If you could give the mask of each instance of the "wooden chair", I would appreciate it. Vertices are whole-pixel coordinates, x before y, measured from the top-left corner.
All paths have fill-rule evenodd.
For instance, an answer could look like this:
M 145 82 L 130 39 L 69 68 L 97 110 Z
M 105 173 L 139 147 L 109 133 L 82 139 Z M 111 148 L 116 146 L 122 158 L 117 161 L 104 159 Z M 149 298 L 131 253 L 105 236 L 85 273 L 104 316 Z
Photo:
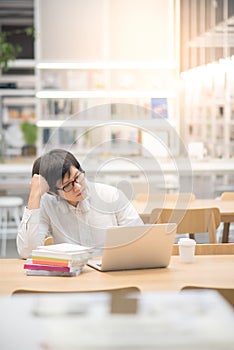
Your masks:
M 221 200 L 229 201 L 233 201 L 234 199 L 234 192 L 223 192 L 221 195 Z
M 149 224 L 150 218 L 150 214 L 139 214 L 139 215 L 142 220 L 144 224 Z
M 187 285 L 189 286 L 184 286 L 181 290 L 181 291 L 194 290 L 214 290 L 218 292 L 234 309 L 234 289 L 230 288 L 217 288 L 211 287 L 197 286 Z
M 229 239 L 230 222 L 225 222 L 223 225 L 222 244 L 223 243 L 228 243 Z M 234 192 L 223 192 L 221 195 L 221 200 L 224 201 L 234 201 Z
M 194 238 L 194 234 L 199 234 L 203 233 L 208 232 L 209 238 L 209 243 L 217 243 L 216 234 L 216 230 L 220 223 L 220 213 L 218 208 L 189 209 L 169 209 L 165 208 L 161 209 L 156 208 L 152 210 L 150 217 L 150 223 L 166 223 L 173 222 L 177 224 L 177 234 L 183 234 L 188 233 L 192 239 Z
M 54 244 L 54 240 L 52 236 L 49 236 L 45 238 L 44 243 L 45 246 L 49 245 L 53 245 Z
M 215 244 L 196 244 L 195 249 L 195 255 L 233 255 L 234 253 L 234 243 L 220 243 L 222 244 L 217 243 Z M 179 255 L 179 248 L 178 244 L 174 244 L 173 247 L 172 251 L 172 255 Z
M 128 286 L 130 287 L 125 287 L 109 289 L 85 290 L 87 291 L 69 292 L 62 292 L 44 291 L 29 289 L 18 289 L 12 292 L 12 296 L 28 294 L 32 295 L 35 294 L 41 294 L 46 295 L 59 294 L 63 295 L 68 293 L 72 294 L 79 293 L 84 293 L 88 294 L 92 293 L 102 293 L 109 294 L 111 300 L 110 309 L 110 313 L 118 314 L 122 314 L 137 313 L 137 297 L 141 292 L 139 288 L 135 286 Z
M 183 192 L 185 193 L 156 193 L 152 194 L 144 193 L 140 193 L 136 195 L 135 200 L 141 201 L 144 202 L 150 201 L 154 202 L 163 203 L 168 201 L 169 202 L 177 202 L 175 201 L 187 202 L 194 201 L 196 198 L 194 194 L 192 193 L 187 193 Z

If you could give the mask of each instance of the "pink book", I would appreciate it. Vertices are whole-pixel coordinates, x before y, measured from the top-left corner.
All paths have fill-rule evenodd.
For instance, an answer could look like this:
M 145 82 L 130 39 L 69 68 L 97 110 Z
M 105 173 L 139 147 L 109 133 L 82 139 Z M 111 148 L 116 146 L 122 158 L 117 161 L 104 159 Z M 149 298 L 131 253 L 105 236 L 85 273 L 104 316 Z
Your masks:
M 43 270 L 50 271 L 67 272 L 71 272 L 76 270 L 78 268 L 71 268 L 67 266 L 57 266 L 45 265 L 35 264 L 25 263 L 24 265 L 24 269 L 35 270 Z

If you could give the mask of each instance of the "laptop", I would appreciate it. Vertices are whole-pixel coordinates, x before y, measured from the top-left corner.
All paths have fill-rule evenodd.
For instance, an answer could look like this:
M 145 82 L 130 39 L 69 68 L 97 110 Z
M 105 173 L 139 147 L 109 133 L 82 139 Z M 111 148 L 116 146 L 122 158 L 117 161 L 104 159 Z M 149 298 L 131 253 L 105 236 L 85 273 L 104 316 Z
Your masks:
M 171 258 L 173 244 L 175 239 L 177 225 L 174 223 L 168 223 L 166 224 L 157 224 L 137 226 L 115 226 L 107 229 L 105 246 L 103 250 L 102 260 L 89 260 L 88 265 L 100 271 L 112 271 L 138 269 L 155 268 L 163 268 L 168 266 Z

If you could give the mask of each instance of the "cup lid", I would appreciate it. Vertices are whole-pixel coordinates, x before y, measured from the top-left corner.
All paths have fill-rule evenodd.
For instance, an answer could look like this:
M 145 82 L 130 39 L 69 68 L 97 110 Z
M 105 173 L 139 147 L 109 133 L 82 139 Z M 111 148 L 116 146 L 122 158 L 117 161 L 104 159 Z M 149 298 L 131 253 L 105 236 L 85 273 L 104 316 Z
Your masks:
M 186 238 L 180 238 L 178 244 L 180 245 L 184 245 L 188 246 L 189 244 L 189 246 L 196 245 L 196 241 L 194 239 Z

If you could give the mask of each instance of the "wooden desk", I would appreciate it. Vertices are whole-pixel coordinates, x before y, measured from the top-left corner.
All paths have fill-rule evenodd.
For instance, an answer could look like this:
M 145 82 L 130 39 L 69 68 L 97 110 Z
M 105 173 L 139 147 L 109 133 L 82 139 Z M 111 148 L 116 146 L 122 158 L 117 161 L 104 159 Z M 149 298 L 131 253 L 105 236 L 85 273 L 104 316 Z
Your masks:
M 87 266 L 79 276 L 75 277 L 56 277 L 34 276 L 26 276 L 25 272 L 23 268 L 24 261 L 19 259 L 1 259 L 0 264 L 0 294 L 10 295 L 15 289 L 34 289 L 42 291 L 82 291 L 113 288 L 118 287 L 137 286 L 143 291 L 177 291 L 186 285 L 198 285 L 208 287 L 213 287 L 234 288 L 234 255 L 211 255 L 207 256 L 196 256 L 194 264 L 187 264 L 180 262 L 179 256 L 172 256 L 170 264 L 168 268 L 111 272 L 99 272 Z
M 148 202 L 133 200 L 132 203 L 138 212 L 140 214 L 144 213 L 146 214 L 150 214 L 152 210 L 152 209 L 161 207 L 172 208 L 176 207 L 177 208 L 196 208 L 211 207 L 215 207 L 219 208 L 222 222 L 234 222 L 234 201 L 224 201 L 213 199 L 197 199 L 188 203 L 179 203 L 175 204 L 175 202 L 163 202 L 165 203 L 160 202 L 160 203 L 152 201 L 148 201 Z
M 159 203 L 151 201 L 147 202 L 134 200 L 132 203 L 138 212 L 140 214 L 144 214 L 145 216 L 149 216 L 153 208 L 158 208 L 162 207 L 169 208 L 175 208 L 173 207 L 180 208 L 194 208 L 215 207 L 219 208 L 220 212 L 221 220 L 224 224 L 223 238 L 222 241 L 224 243 L 228 242 L 228 236 L 230 223 L 234 221 L 234 201 L 225 201 L 213 199 L 197 199 L 188 203 L 179 203 L 175 204 L 175 202 L 169 202 Z

